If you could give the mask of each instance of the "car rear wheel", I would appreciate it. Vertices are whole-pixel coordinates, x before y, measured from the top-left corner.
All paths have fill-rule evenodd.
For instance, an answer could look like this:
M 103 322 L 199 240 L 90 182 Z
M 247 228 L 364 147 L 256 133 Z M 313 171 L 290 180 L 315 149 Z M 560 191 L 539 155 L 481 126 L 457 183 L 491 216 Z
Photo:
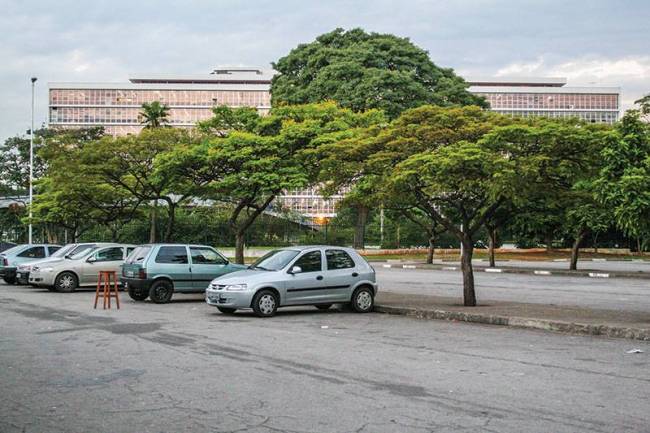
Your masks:
M 265 289 L 256 293 L 253 299 L 252 307 L 256 315 L 260 317 L 272 317 L 276 313 L 279 302 L 277 295 L 271 290 Z
M 171 300 L 173 293 L 173 286 L 170 281 L 164 280 L 159 280 L 154 283 L 151 287 L 149 291 L 149 296 L 152 301 L 159 304 L 167 303 Z
M 139 288 L 128 287 L 128 293 L 131 298 L 136 301 L 144 301 L 149 295 L 149 294 L 146 290 Z
M 321 304 L 319 305 L 315 305 L 316 308 L 320 310 L 327 310 L 333 305 L 331 304 Z
M 55 283 L 55 287 L 57 291 L 67 293 L 74 292 L 78 286 L 78 280 L 75 274 L 71 272 L 63 272 L 56 277 Z
M 360 313 L 366 313 L 371 312 L 374 306 L 374 295 L 371 289 L 365 286 L 357 289 L 353 293 L 351 301 L 351 305 L 355 312 Z
M 5 282 L 6 283 L 12 285 L 16 283 L 16 277 L 10 276 L 6 276 L 2 278 Z
M 217 308 L 221 313 L 226 314 L 234 314 L 236 310 L 236 308 L 218 307 Z

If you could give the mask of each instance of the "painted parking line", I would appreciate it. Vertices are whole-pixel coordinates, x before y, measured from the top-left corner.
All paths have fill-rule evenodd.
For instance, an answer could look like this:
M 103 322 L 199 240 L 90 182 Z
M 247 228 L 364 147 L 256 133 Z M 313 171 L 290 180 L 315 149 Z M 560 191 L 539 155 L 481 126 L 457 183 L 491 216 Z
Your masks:
M 500 273 L 504 271 L 502 269 L 494 268 L 487 268 L 483 271 L 487 272 Z
M 609 278 L 611 274 L 607 273 L 598 273 L 590 272 L 588 275 L 593 278 Z
M 451 266 L 445 266 L 441 268 L 444 270 L 454 271 L 458 269 L 457 267 Z
M 551 272 L 546 270 L 535 270 L 534 273 L 536 275 L 551 275 Z
M 416 269 L 416 266 L 414 265 L 402 265 L 403 269 Z
M 388 264 L 383 264 L 383 266 L 382 264 L 383 268 L 392 268 L 392 265 Z

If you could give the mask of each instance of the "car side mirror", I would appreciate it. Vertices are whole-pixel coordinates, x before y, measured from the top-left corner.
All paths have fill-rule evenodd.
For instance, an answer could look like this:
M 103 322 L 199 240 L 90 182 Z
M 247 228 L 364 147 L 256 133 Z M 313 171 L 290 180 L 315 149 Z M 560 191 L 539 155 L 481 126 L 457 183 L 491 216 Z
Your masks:
M 302 272 L 302 268 L 299 266 L 293 266 L 290 271 L 290 274 L 297 274 Z
M 91 256 L 91 258 L 90 256 L 87 260 L 88 263 L 92 263 L 96 261 L 96 258 Z

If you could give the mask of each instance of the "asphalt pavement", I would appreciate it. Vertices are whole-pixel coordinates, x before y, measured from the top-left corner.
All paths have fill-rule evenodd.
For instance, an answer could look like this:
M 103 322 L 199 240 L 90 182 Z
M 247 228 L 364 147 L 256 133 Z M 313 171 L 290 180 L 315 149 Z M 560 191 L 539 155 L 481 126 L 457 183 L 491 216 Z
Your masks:
M 335 310 L 322 312 L 310 307 L 287 310 L 270 319 L 260 319 L 246 313 L 225 316 L 203 303 L 200 296 L 181 296 L 171 304 L 136 303 L 123 296 L 122 310 L 92 310 L 93 292 L 62 294 L 29 288 L 0 286 L 0 431 L 4 433 L 147 432 L 421 432 L 647 432 L 650 421 L 649 343 L 616 339 L 572 336 L 507 328 L 423 320 L 380 314 L 362 315 Z M 637 348 L 643 353 L 626 353 Z
M 475 284 L 479 303 L 492 300 L 574 306 L 615 310 L 645 311 L 650 313 L 650 280 L 629 278 L 621 279 L 553 276 L 475 272 Z M 384 268 L 380 265 L 373 263 L 381 289 L 392 292 L 451 297 L 462 297 L 462 274 L 456 271 L 420 269 Z

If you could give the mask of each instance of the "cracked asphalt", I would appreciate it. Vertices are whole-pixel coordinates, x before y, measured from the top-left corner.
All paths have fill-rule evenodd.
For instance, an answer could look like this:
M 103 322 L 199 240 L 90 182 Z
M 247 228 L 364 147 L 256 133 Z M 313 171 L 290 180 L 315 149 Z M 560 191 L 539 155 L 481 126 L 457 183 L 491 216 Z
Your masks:
M 477 325 L 424 320 L 378 314 L 359 315 L 338 310 L 322 312 L 309 307 L 284 310 L 273 319 L 259 319 L 245 313 L 229 317 L 204 304 L 199 296 L 180 296 L 172 304 L 135 303 L 122 293 L 122 310 L 92 310 L 93 292 L 62 294 L 22 287 L 0 285 L 0 433 L 175 432 L 477 432 L 648 432 L 650 428 L 650 343 L 595 337 L 582 337 Z M 632 348 L 642 349 L 643 353 L 626 354 Z

